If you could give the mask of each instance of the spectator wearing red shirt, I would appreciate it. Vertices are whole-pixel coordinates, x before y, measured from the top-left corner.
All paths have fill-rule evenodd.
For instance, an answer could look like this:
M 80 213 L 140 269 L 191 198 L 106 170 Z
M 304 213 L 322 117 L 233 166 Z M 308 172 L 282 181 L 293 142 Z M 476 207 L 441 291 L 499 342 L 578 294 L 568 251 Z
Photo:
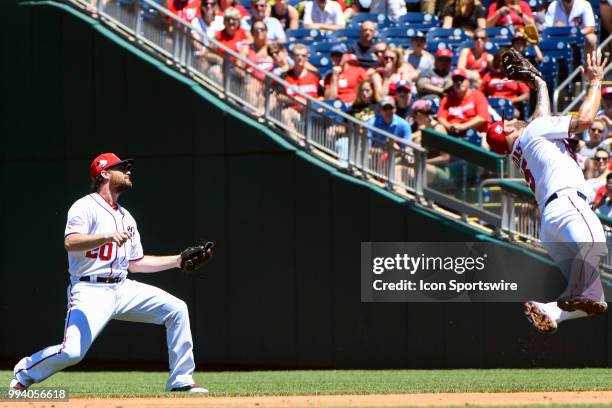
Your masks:
M 309 54 L 307 47 L 302 44 L 295 44 L 291 52 L 294 63 L 293 68 L 283 75 L 283 79 L 301 92 L 310 96 L 316 99 L 320 97 L 322 94 L 318 75 L 307 69 L 307 66 Z M 294 89 L 289 86 L 286 90 L 287 95 L 293 96 L 302 102 L 306 103 L 305 99 L 295 93 Z
M 244 30 L 240 28 L 240 12 L 234 8 L 227 8 L 224 13 L 224 30 L 217 33 L 215 37 L 217 41 L 235 52 L 243 55 L 246 57 L 248 54 L 248 46 L 252 41 L 250 35 Z M 218 47 L 217 52 L 220 56 L 225 55 L 225 51 Z
M 236 9 L 239 11 L 241 18 L 245 18 L 250 16 L 249 12 L 244 6 L 240 4 L 238 0 L 218 0 L 218 14 L 223 16 L 226 9 L 231 7 Z
M 486 74 L 483 79 L 479 90 L 488 98 L 504 98 L 510 100 L 519 111 L 521 103 L 529 100 L 530 90 L 528 86 L 521 82 L 508 79 L 501 71 L 501 59 L 502 51 L 498 51 L 493 58 L 492 71 Z
M 485 46 L 488 40 L 488 35 L 485 29 L 480 28 L 475 31 L 473 38 L 473 46 L 461 49 L 457 64 L 457 68 L 464 69 L 472 81 L 475 88 L 478 88 L 483 77 L 488 70 L 493 60 L 493 56 L 486 51 Z
M 521 28 L 527 24 L 535 24 L 535 18 L 529 4 L 523 0 L 498 0 L 489 6 L 489 10 L 487 18 L 487 27 L 506 26 L 513 26 L 516 28 Z
M 355 55 L 346 53 L 343 56 L 339 66 L 334 66 L 330 74 L 325 79 L 325 99 L 338 99 L 347 104 L 352 104 L 356 98 L 358 85 L 363 80 L 367 79 L 366 70 L 359 66 L 359 61 Z
M 451 74 L 453 84 L 447 95 L 442 99 L 438 113 L 439 122 L 445 127 L 449 134 L 463 137 L 468 129 L 474 129 L 480 132 L 486 132 L 487 128 L 487 123 L 491 121 L 488 111 L 489 106 L 486 98 L 479 90 L 471 90 L 467 73 L 461 69 L 455 69 Z
M 201 9 L 201 0 L 168 0 L 168 10 L 178 17 L 188 22 L 190 22 L 194 19 L 201 17 L 200 7 Z

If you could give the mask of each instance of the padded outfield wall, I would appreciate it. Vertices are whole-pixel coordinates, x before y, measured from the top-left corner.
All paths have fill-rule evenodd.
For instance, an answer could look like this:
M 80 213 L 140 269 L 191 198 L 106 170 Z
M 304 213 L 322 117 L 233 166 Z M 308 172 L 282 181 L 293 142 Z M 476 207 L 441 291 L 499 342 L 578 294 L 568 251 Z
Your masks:
M 0 339 L 0 360 L 8 367 L 25 354 L 61 341 L 66 304 L 67 263 L 62 241 L 66 212 L 73 201 L 88 192 L 88 162 L 102 150 L 135 158 L 134 189 L 121 200 L 137 219 L 146 253 L 171 254 L 201 239 L 217 241 L 216 255 L 205 270 L 191 276 L 175 271 L 134 278 L 157 285 L 186 300 L 190 310 L 197 362 L 204 367 L 337 367 L 395 367 L 418 368 L 558 366 L 608 366 L 609 328 L 607 316 L 569 322 L 554 336 L 538 336 L 523 319 L 520 304 L 360 304 L 359 253 L 360 241 L 468 241 L 482 239 L 474 232 L 346 176 L 300 152 L 274 134 L 114 36 L 96 22 L 53 5 L 4 7 L 3 46 L 3 69 L 1 176 L 0 314 L 3 324 Z M 138 362 L 164 367 L 167 355 L 163 328 L 144 324 L 111 322 L 94 344 L 81 368 L 91 367 L 97 362 Z

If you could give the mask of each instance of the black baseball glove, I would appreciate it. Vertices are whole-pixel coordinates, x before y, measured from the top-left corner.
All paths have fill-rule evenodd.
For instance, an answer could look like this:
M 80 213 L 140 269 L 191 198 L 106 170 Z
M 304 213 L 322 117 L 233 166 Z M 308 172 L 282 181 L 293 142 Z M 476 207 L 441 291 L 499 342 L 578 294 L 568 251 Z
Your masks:
M 541 73 L 522 55 L 516 50 L 511 48 L 504 52 L 501 58 L 502 65 L 501 70 L 509 79 L 515 80 L 523 82 L 531 88 L 536 89 L 537 85 L 536 78 L 541 77 Z
M 192 272 L 197 269 L 201 267 L 212 255 L 212 249 L 214 246 L 214 242 L 207 242 L 203 245 L 199 246 L 192 246 L 187 248 L 180 253 L 181 258 L 180 269 L 187 272 Z

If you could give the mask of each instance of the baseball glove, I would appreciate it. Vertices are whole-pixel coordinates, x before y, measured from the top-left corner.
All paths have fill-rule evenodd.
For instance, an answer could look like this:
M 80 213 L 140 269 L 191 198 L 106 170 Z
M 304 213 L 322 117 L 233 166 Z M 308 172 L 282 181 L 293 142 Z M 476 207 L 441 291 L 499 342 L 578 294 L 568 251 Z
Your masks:
M 535 89 L 537 85 L 536 82 L 536 77 L 541 77 L 541 73 L 522 55 L 516 50 L 512 48 L 506 50 L 502 56 L 502 72 L 510 79 L 523 82 L 531 88 Z
M 214 246 L 214 242 L 207 242 L 203 245 L 199 246 L 192 246 L 187 248 L 180 253 L 181 258 L 180 269 L 187 272 L 192 272 L 197 269 L 201 267 L 212 255 L 212 249 Z

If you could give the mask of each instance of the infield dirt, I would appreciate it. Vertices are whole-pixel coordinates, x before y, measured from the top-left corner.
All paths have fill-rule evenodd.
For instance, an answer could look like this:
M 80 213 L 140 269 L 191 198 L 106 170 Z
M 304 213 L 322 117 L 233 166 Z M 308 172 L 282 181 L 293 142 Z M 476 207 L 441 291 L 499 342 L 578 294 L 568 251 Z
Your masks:
M 540 392 L 518 393 L 432 393 L 398 394 L 348 395 L 281 396 L 241 397 L 209 397 L 205 396 L 180 398 L 144 398 L 72 399 L 68 402 L 50 402 L 28 403 L 27 407 L 49 408 L 53 407 L 118 408 L 165 407 L 169 408 L 188 407 L 252 407 L 256 408 L 297 407 L 379 407 L 434 406 L 464 406 L 468 405 L 485 406 L 533 405 L 552 404 L 612 404 L 612 391 L 587 391 L 585 392 Z M 16 406 L 16 403 L 1 403 L 0 407 Z

